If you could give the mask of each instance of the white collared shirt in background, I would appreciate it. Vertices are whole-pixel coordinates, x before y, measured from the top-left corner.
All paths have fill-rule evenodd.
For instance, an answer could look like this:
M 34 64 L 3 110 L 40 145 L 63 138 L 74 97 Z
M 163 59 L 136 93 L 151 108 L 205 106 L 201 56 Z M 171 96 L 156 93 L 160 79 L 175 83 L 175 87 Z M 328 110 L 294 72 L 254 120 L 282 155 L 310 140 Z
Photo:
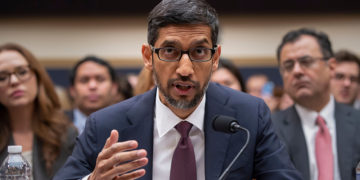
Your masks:
M 175 115 L 171 110 L 160 101 L 159 94 L 159 89 L 157 89 L 156 100 L 155 105 L 154 128 L 153 156 L 152 166 L 153 174 L 152 179 L 169 179 L 173 154 L 181 136 L 174 127 L 183 120 Z M 205 106 L 205 98 L 206 100 L 205 93 L 201 102 L 194 112 L 188 117 L 189 118 L 184 119 L 194 125 L 193 126 L 190 131 L 189 136 L 192 142 L 194 149 L 196 161 L 197 175 L 197 180 L 205 180 L 205 139 L 203 127 L 204 122 Z
M 341 180 L 340 176 L 338 160 L 337 152 L 336 139 L 336 132 L 335 109 L 335 101 L 333 96 L 330 96 L 330 100 L 326 106 L 318 113 L 314 111 L 301 106 L 299 104 L 295 104 L 295 107 L 299 115 L 301 121 L 302 127 L 304 133 L 307 146 L 308 156 L 309 160 L 310 180 L 318 180 L 318 171 L 316 162 L 315 149 L 315 142 L 316 134 L 319 128 L 316 124 L 316 119 L 319 114 L 325 121 L 330 133 L 332 141 L 332 148 L 334 160 L 334 180 Z
M 74 117 L 73 122 L 75 126 L 78 130 L 79 136 L 82 133 L 85 127 L 86 122 L 87 118 L 88 117 L 84 114 L 78 109 L 74 109 L 73 112 Z

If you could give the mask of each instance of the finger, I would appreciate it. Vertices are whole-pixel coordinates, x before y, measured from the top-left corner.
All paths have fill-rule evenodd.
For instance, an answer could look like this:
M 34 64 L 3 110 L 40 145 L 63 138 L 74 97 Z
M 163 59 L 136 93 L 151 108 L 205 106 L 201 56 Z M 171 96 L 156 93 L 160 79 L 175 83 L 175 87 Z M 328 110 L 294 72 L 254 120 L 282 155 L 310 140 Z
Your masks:
M 119 152 L 121 152 L 134 149 L 138 147 L 138 145 L 137 141 L 131 140 L 130 141 L 120 142 L 114 144 L 107 148 L 104 148 L 100 153 L 98 156 L 100 159 L 107 159 L 111 157 L 115 154 Z
M 138 159 L 134 161 L 129 162 L 115 167 L 106 173 L 105 176 L 110 177 L 115 177 L 120 175 L 120 176 L 132 173 L 130 171 L 140 168 L 144 166 L 148 163 L 148 159 L 146 157 L 144 158 Z
M 120 176 L 118 176 L 115 178 L 113 179 L 118 180 L 132 179 L 136 179 L 141 177 L 145 175 L 146 171 L 144 169 L 140 169 L 129 173 L 124 174 Z
M 116 130 L 112 130 L 109 137 L 106 141 L 105 146 L 104 144 L 104 148 L 106 148 L 110 147 L 110 146 L 118 141 L 118 136 L 119 138 L 118 131 Z
M 128 164 L 124 162 L 130 162 L 135 161 L 142 158 L 146 157 L 147 153 L 146 151 L 142 149 L 142 150 L 129 151 L 125 152 L 121 152 L 114 154 L 111 158 L 107 159 L 102 162 L 101 167 L 103 169 L 110 169 L 114 167 L 115 166 L 122 166 L 119 164 Z M 120 172 L 115 174 L 116 175 L 120 173 L 125 173 L 130 170 L 133 170 L 131 169 L 126 168 L 126 169 Z M 128 166 L 123 166 L 126 167 Z

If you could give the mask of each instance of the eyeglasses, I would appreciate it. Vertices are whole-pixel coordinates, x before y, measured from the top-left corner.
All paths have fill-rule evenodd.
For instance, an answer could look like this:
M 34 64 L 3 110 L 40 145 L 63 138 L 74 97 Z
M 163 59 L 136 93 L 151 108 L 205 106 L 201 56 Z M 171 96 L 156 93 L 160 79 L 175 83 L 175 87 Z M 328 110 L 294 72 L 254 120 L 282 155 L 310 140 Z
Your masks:
M 183 54 L 188 54 L 189 57 L 191 61 L 196 62 L 205 62 L 211 60 L 213 56 L 217 49 L 217 47 L 211 48 L 213 49 L 201 47 L 191 48 L 186 51 L 184 51 L 179 48 L 171 47 L 155 48 L 151 46 L 152 51 L 155 52 L 160 60 L 168 62 L 175 62 L 180 60 Z
M 359 77 L 353 76 L 348 76 L 342 73 L 335 73 L 334 79 L 340 81 L 345 81 L 343 80 L 349 79 L 351 83 L 358 83 L 359 81 Z
M 32 72 L 31 68 L 28 66 L 20 66 L 15 69 L 14 72 L 8 73 L 10 72 L 0 72 L 0 87 L 4 87 L 8 85 L 9 85 L 11 77 L 12 73 L 13 74 L 17 77 L 19 81 L 24 82 L 30 79 L 31 78 L 33 73 Z
M 304 56 L 297 59 L 293 59 L 287 60 L 280 65 L 280 69 L 287 72 L 291 72 L 292 71 L 294 67 L 296 62 L 298 62 L 302 68 L 306 68 L 307 69 L 312 68 L 315 64 L 316 61 L 321 60 L 325 60 L 328 58 L 317 58 L 308 56 Z

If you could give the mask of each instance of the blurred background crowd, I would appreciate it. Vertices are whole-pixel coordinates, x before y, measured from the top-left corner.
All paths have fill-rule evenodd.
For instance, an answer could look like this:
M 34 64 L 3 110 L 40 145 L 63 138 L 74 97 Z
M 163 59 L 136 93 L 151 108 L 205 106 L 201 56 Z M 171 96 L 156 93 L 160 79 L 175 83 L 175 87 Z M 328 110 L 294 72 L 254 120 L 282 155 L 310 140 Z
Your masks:
M 1 154 L 5 151 L 6 139 L 11 139 L 11 142 L 34 142 L 41 141 L 39 156 L 44 156 L 44 178 L 58 169 L 57 163 L 63 163 L 65 159 L 55 162 L 58 157 L 67 157 L 71 151 L 76 135 L 84 129 L 86 116 L 99 109 L 143 93 L 153 88 L 155 83 L 150 70 L 143 68 L 140 49 L 141 45 L 146 42 L 146 14 L 158 1 L 144 1 L 140 3 L 136 1 L 89 1 L 86 5 L 67 1 L 29 1 L 22 4 L 6 1 L 0 7 L 0 59 L 20 57 L 20 67 L 7 71 L 0 70 L 0 88 L 10 81 L 31 83 L 43 96 L 31 95 L 31 113 L 24 108 L 20 111 L 13 102 L 0 101 L 0 119 L 7 118 L 17 122 L 10 128 L 10 122 L 1 121 L 1 141 L 0 146 Z M 222 56 L 218 70 L 213 73 L 211 80 L 234 89 L 262 98 L 273 112 L 285 109 L 293 105 L 293 101 L 284 90 L 276 58 L 276 49 L 283 35 L 290 30 L 306 27 L 313 28 L 327 33 L 332 43 L 337 63 L 331 77 L 331 91 L 337 102 L 344 103 L 360 110 L 360 92 L 359 87 L 360 61 L 358 57 L 360 53 L 360 7 L 357 1 L 342 2 L 333 0 L 328 2 L 311 0 L 291 2 L 280 0 L 275 2 L 225 1 L 207 1 L 218 11 L 220 18 L 220 43 L 222 47 Z M 23 129 L 28 129 L 38 137 L 34 139 Z M 36 126 L 30 124 L 31 118 L 36 119 Z M 73 123 L 63 121 L 64 118 L 70 119 Z M 37 81 L 27 81 L 35 76 Z M 66 112 L 67 117 L 61 115 L 61 111 Z M 25 150 L 33 149 L 25 144 Z M 46 118 L 38 118 L 37 115 L 41 115 Z M 24 112 L 21 117 L 17 112 Z M 68 128 L 67 134 L 62 134 Z

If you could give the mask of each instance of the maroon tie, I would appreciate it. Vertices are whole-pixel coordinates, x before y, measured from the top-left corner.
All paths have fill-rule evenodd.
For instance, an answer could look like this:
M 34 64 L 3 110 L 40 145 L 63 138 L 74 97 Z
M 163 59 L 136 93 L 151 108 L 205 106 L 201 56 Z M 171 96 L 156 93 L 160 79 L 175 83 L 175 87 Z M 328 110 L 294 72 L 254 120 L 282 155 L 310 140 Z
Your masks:
M 319 129 L 316 135 L 316 144 L 315 149 L 317 166 L 318 170 L 318 180 L 333 180 L 333 173 L 334 175 L 333 166 L 334 168 L 333 162 L 333 158 L 331 136 L 323 118 L 320 116 L 318 116 L 316 121 L 318 126 L 319 126 Z
M 192 124 L 191 124 L 186 121 L 182 121 L 175 126 L 176 130 L 180 133 L 181 137 L 177 146 L 174 152 L 172 160 L 170 176 L 170 180 L 195 180 L 197 179 L 196 168 L 196 163 L 193 145 L 192 146 L 191 140 L 189 137 L 189 133 L 192 126 Z

